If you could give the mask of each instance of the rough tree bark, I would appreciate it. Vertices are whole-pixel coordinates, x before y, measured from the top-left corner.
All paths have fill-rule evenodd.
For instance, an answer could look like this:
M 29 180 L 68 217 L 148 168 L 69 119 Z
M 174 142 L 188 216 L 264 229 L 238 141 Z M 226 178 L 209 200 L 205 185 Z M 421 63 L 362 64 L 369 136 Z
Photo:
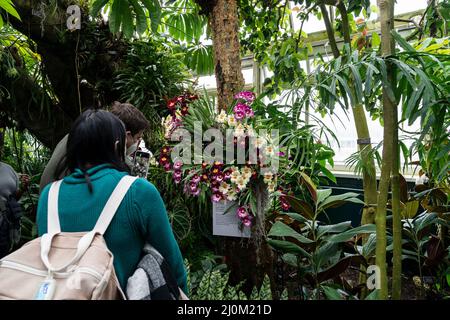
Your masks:
M 218 106 L 220 110 L 225 110 L 229 108 L 233 100 L 233 96 L 244 88 L 244 80 L 241 69 L 241 62 L 239 36 L 239 24 L 237 0 L 196 0 L 202 9 L 202 13 L 207 15 L 212 33 L 215 70 L 218 98 Z M 274 288 L 273 274 L 274 256 L 272 251 L 265 241 L 255 242 L 254 239 L 224 238 L 222 241 L 222 246 L 225 254 L 226 262 L 230 270 L 230 283 L 235 284 L 245 280 L 243 291 L 250 295 L 253 286 L 261 286 L 265 273 L 271 278 L 272 288 Z
M 219 109 L 227 109 L 230 105 L 233 99 L 233 95 L 242 89 L 244 85 L 244 79 L 241 70 L 241 63 L 239 37 L 238 9 L 236 0 L 216 0 L 209 16 L 209 23 L 212 31 L 215 72 L 217 87 Z

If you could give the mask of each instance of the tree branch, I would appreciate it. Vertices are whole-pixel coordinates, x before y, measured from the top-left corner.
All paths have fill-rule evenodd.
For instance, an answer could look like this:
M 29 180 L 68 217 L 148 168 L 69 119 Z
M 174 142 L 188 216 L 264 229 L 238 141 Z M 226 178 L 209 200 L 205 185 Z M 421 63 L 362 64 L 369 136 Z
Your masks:
M 25 71 L 18 68 L 19 72 L 18 78 L 9 82 L 9 87 L 10 99 L 4 99 L 0 107 L 2 112 L 19 123 L 19 127 L 24 127 L 47 147 L 53 148 L 68 131 L 73 120 L 60 111 L 60 106 L 54 102 L 36 82 L 27 75 Z
M 350 29 L 350 25 L 349 23 L 347 10 L 344 3 L 343 2 L 339 2 L 337 5 L 337 7 L 341 15 L 342 21 L 342 26 L 343 32 L 344 42 L 350 45 L 351 44 Z
M 337 46 L 334 33 L 333 27 L 329 18 L 328 12 L 326 7 L 324 3 L 320 3 L 319 6 L 321 10 L 324 21 L 326 27 L 326 31 L 328 36 L 330 45 L 334 56 L 336 58 L 340 56 L 340 53 Z

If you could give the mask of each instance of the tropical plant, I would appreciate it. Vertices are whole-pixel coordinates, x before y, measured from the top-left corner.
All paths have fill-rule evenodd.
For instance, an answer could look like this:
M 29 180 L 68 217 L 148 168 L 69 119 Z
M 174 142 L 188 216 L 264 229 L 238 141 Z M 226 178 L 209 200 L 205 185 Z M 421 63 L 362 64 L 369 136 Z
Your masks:
M 4 142 L 1 161 L 10 164 L 18 174 L 27 174 L 30 178 L 30 182 L 27 190 L 24 191 L 19 202 L 23 211 L 23 215 L 21 221 L 21 236 L 19 241 L 15 247 L 19 247 L 26 242 L 31 240 L 37 237 L 36 218 L 36 214 L 39 195 L 39 183 L 41 175 L 50 156 L 49 150 L 44 147 L 31 135 L 27 132 L 22 132 L 18 131 L 14 127 L 4 131 Z
M 192 300 L 272 300 L 272 295 L 269 276 L 265 276 L 260 288 L 254 287 L 252 290 L 250 295 L 248 297 L 241 289 L 242 283 L 232 287 L 229 283 L 229 272 L 226 272 L 226 265 L 223 264 L 214 266 L 210 261 L 204 261 L 202 269 L 196 272 L 191 272 L 189 265 L 186 260 L 185 263 L 188 275 L 188 285 L 191 291 L 190 298 Z M 280 298 L 282 300 L 287 300 L 287 292 L 285 289 Z
M 0 28 L 2 28 L 4 24 L 4 22 L 3 18 L 1 14 L 2 13 L 1 11 L 4 10 L 7 14 L 11 15 L 20 20 L 20 17 L 16 10 L 12 1 L 10 0 L 0 0 L 0 24 Z
M 131 103 L 142 111 L 151 124 L 149 131 L 151 134 L 146 134 L 147 147 L 151 150 L 159 149 L 162 146 L 161 119 L 168 114 L 165 108 L 166 102 L 170 97 L 180 94 L 188 87 L 190 83 L 189 79 L 191 76 L 185 65 L 180 61 L 183 55 L 182 53 L 175 53 L 169 46 L 165 45 L 159 40 L 138 41 L 134 41 L 130 46 L 124 61 L 124 67 L 119 69 L 116 75 L 113 86 L 120 95 L 119 98 L 122 101 L 127 101 Z
M 368 259 L 358 252 L 356 245 L 350 250 L 346 249 L 348 241 L 360 234 L 369 234 L 375 232 L 375 226 L 370 224 L 352 228 L 349 221 L 331 225 L 320 222 L 319 217 L 328 208 L 337 207 L 349 202 L 364 204 L 358 198 L 358 194 L 352 193 L 347 193 L 340 195 L 332 195 L 332 189 L 318 190 L 312 181 L 303 173 L 298 182 L 303 184 L 305 197 L 283 195 L 291 206 L 293 212 L 287 212 L 273 217 L 274 223 L 268 234 L 268 242 L 273 248 L 282 252 L 284 260 L 295 268 L 301 286 L 308 285 L 312 288 L 314 297 L 319 297 L 320 293 L 328 290 L 326 284 L 329 280 L 337 278 L 352 264 L 367 264 Z
M 156 32 L 161 20 L 161 6 L 159 0 L 123 0 L 119 1 L 109 0 L 96 0 L 92 2 L 90 14 L 95 17 L 97 16 L 102 9 L 108 12 L 109 29 L 113 34 L 122 31 L 125 37 L 130 38 L 133 36 L 134 32 L 141 34 L 145 33 L 149 27 L 149 18 L 150 20 L 150 28 L 152 32 Z

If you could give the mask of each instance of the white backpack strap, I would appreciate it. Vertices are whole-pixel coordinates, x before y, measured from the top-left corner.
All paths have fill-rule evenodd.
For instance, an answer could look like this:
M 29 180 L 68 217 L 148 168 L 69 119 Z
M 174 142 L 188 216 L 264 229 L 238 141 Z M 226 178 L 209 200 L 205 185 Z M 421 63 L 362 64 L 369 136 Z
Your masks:
M 115 214 L 119 206 L 130 187 L 137 177 L 126 176 L 121 179 L 108 200 L 93 230 L 82 237 L 78 243 L 77 247 L 77 251 L 74 257 L 64 265 L 56 267 L 52 266 L 49 260 L 49 256 L 52 240 L 56 234 L 60 232 L 49 232 L 41 237 L 41 258 L 45 266 L 46 266 L 50 273 L 60 271 L 66 268 L 66 267 L 75 263 L 84 255 L 97 233 L 104 234 Z M 55 186 L 57 187 L 56 191 L 58 191 L 59 186 Z M 59 228 L 59 221 L 58 223 L 58 230 Z
M 128 176 L 124 176 L 119 182 L 112 193 L 98 219 L 93 231 L 103 235 L 107 229 L 121 203 L 127 192 L 131 186 L 138 177 Z
M 62 181 L 62 179 L 51 184 L 48 196 L 48 201 L 47 224 L 47 233 L 54 234 L 60 233 L 61 231 L 59 219 L 58 202 L 59 192 Z

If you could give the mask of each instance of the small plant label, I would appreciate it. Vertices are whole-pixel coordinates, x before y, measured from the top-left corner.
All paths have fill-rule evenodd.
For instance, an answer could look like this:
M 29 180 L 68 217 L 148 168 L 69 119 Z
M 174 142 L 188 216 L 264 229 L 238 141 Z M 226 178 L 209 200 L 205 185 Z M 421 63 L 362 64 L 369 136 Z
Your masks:
M 220 202 L 213 202 L 213 235 L 221 236 L 236 237 L 250 238 L 251 235 L 250 228 L 243 225 L 241 221 L 237 216 L 236 211 L 238 207 L 237 202 L 233 201 L 222 201 Z

